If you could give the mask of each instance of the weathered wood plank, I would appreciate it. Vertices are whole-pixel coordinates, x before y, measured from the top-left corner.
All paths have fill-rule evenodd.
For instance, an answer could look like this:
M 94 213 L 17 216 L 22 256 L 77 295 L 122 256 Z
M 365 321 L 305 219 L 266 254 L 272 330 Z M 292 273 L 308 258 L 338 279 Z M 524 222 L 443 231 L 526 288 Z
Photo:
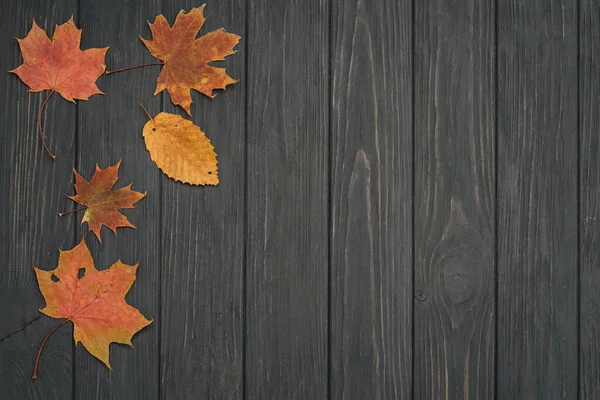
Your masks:
M 332 222 L 331 241 L 331 398 L 358 399 L 393 398 L 410 399 L 412 392 L 412 158 L 412 1 L 392 1 L 363 2 L 336 0 L 332 8 L 332 69 L 331 118 L 332 146 L 330 163 L 332 192 L 331 207 Z
M 246 398 L 283 398 L 319 399 L 327 397 L 327 362 L 328 211 L 328 53 L 329 1 L 311 2 L 257 0 L 249 4 L 248 27 L 248 161 L 247 226 L 246 378 Z
M 242 399 L 243 392 L 243 297 L 245 150 L 245 37 L 236 48 L 237 53 L 214 65 L 226 68 L 229 75 L 241 81 L 222 91 L 215 91 L 216 97 L 211 99 L 193 90 L 192 119 L 209 137 L 218 155 L 220 184 L 215 187 L 201 187 L 182 184 L 161 174 L 162 192 L 162 287 L 161 392 L 164 399 Z M 207 20 L 199 36 L 222 27 L 229 31 L 244 37 L 246 18 L 245 7 L 235 0 L 208 1 L 204 13 Z M 163 11 L 169 22 L 173 23 L 178 12 L 183 9 L 187 12 L 203 3 L 188 1 L 169 1 L 164 4 Z M 163 96 L 163 110 L 189 118 L 182 108 L 174 106 L 166 92 Z M 159 108 L 150 111 L 157 113 Z
M 2 112 L 0 142 L 0 262 L 0 377 L 1 398 L 9 399 L 45 399 L 51 397 L 69 399 L 72 395 L 72 328 L 65 326 L 58 330 L 47 342 L 40 361 L 37 381 L 31 380 L 35 357 L 43 339 L 60 321 L 45 316 L 37 311 L 45 305 L 31 266 L 47 269 L 56 269 L 59 248 L 70 249 L 74 242 L 73 223 L 71 219 L 59 219 L 56 213 L 68 205 L 65 196 L 71 184 L 71 170 L 73 166 L 76 125 L 75 121 L 76 107 L 56 94 L 49 100 L 43 126 L 48 139 L 48 144 L 58 157 L 54 162 L 44 150 L 36 126 L 39 107 L 49 92 L 31 93 L 16 75 L 5 72 L 16 67 L 23 61 L 15 37 L 24 38 L 31 28 L 33 19 L 52 36 L 56 24 L 62 24 L 77 12 L 77 2 L 64 0 L 58 4 L 29 0 L 17 2 L 1 2 L 0 7 L 0 47 L 4 55 L 0 58 L 2 77 L 0 84 L 0 108 Z
M 414 399 L 494 398 L 494 369 L 495 199 L 495 13 L 494 1 L 457 2 L 449 0 L 430 0 L 415 3 L 415 261 Z
M 580 362 L 579 391 L 581 399 L 591 399 L 600 398 L 600 323 L 600 166 L 600 114 L 597 109 L 600 102 L 600 65 L 597 58 L 600 53 L 600 2 L 596 0 L 582 0 L 579 25 L 580 51 L 579 57 L 580 143 L 580 190 L 579 194 L 580 202 L 579 228 L 580 236 L 580 305 L 579 348 Z
M 133 338 L 135 350 L 127 346 L 115 344 L 111 345 L 111 371 L 79 345 L 76 351 L 75 374 L 75 398 L 100 398 L 105 399 L 136 398 L 153 399 L 159 396 L 158 366 L 159 360 L 159 345 L 158 336 L 160 320 L 159 308 L 160 290 L 160 202 L 161 198 L 159 172 L 148 156 L 141 133 L 147 118 L 138 103 L 151 107 L 160 104 L 160 100 L 152 97 L 159 66 L 100 77 L 98 83 L 105 96 L 92 96 L 89 101 L 78 103 L 78 170 L 86 179 L 90 179 L 97 163 L 101 169 L 122 161 L 116 189 L 132 183 L 132 189 L 148 194 L 134 208 L 122 211 L 138 229 L 119 228 L 115 236 L 106 226 L 102 230 L 102 244 L 84 223 L 78 230 L 79 235 L 83 235 L 93 255 L 98 269 L 106 269 L 119 259 L 128 264 L 139 262 L 136 280 L 127 297 L 127 301 L 154 322 Z M 111 4 L 89 0 L 80 0 L 80 24 L 83 29 L 82 48 L 111 46 L 106 55 L 107 70 L 152 61 L 152 58 L 139 38 L 140 34 L 149 35 L 147 22 L 160 12 L 160 1 L 122 2 Z M 81 214 L 74 218 L 81 219 Z
M 498 0 L 498 268 L 497 397 L 501 399 L 561 398 L 572 399 L 577 397 L 578 378 L 577 273 L 577 197 L 577 89 L 577 2 L 564 0 Z

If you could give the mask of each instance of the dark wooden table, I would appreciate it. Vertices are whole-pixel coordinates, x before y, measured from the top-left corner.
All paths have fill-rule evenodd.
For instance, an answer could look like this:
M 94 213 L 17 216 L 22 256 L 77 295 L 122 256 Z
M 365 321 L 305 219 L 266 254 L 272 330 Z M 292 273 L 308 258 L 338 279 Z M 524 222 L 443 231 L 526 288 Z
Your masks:
M 180 184 L 164 176 L 149 158 L 140 133 L 147 118 L 138 105 L 142 102 L 152 114 L 164 111 L 185 115 L 165 93 L 153 97 L 159 66 L 102 77 L 97 82 L 106 95 L 73 104 L 55 95 L 48 104 L 44 128 L 57 160 L 45 154 L 35 128 L 38 109 L 47 93 L 30 93 L 14 74 L 6 73 L 22 61 L 15 37 L 25 37 L 34 18 L 49 34 L 72 15 L 83 32 L 82 48 L 111 46 L 105 61 L 109 69 L 155 61 L 137 36 L 151 37 L 146 23 L 162 12 L 171 23 L 179 10 L 201 5 L 202 1 L 5 0 L 0 4 L 0 222 L 0 398 L 5 399 L 495 399 L 600 399 L 600 0 L 300 0 L 207 1 L 205 32 L 221 27 L 242 36 L 237 53 L 222 64 L 238 82 L 212 99 L 193 93 L 192 118 L 207 134 L 218 151 L 220 185 L 202 188 Z M 31 381 L 33 363 L 42 339 L 59 322 L 37 312 L 44 305 L 32 268 L 55 269 L 59 248 L 70 249 L 84 236 L 100 270 L 118 260 L 140 264 L 137 281 L 126 299 L 154 322 L 134 337 L 134 347 L 111 345 L 112 372 L 73 341 L 69 324 L 52 335 L 42 355 L 38 381 Z M 120 229 L 115 236 L 105 228 L 101 245 L 80 221 L 81 214 L 57 218 L 57 212 L 77 207 L 65 196 L 73 193 L 73 167 L 89 178 L 97 163 L 103 168 L 122 159 L 119 185 L 149 192 L 146 198 L 125 213 L 138 229 Z

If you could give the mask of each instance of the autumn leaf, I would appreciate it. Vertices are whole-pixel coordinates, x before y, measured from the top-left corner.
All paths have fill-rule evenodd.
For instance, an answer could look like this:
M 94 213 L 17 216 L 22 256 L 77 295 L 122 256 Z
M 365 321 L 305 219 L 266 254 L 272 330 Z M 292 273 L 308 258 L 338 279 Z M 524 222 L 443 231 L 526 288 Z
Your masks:
M 172 28 L 162 14 L 157 16 L 154 23 L 150 24 L 152 35 L 152 40 L 141 39 L 153 56 L 163 61 L 164 65 L 158 78 L 155 96 L 166 88 L 174 104 L 179 105 L 191 116 L 190 106 L 192 102 L 190 91 L 194 89 L 210 97 L 214 97 L 212 93 L 214 89 L 224 89 L 227 85 L 238 82 L 227 75 L 224 68 L 217 68 L 207 64 L 213 61 L 222 61 L 227 56 L 235 53 L 233 49 L 239 41 L 240 37 L 221 28 L 196 39 L 198 33 L 205 21 L 203 13 L 205 4 L 198 8 L 194 8 L 187 14 L 182 10 L 177 16 Z
M 105 68 L 104 57 L 108 47 L 102 48 L 93 48 L 82 51 L 80 49 L 80 42 L 82 30 L 77 29 L 72 17 L 66 23 L 56 26 L 52 41 L 40 27 L 33 20 L 33 25 L 28 35 L 23 39 L 17 39 L 23 56 L 23 64 L 10 72 L 17 74 L 22 81 L 30 87 L 32 92 L 47 90 L 60 93 L 67 100 L 72 102 L 76 99 L 86 100 L 94 94 L 102 94 L 95 82 L 99 76 L 103 74 Z
M 42 343 L 34 367 L 33 379 L 37 379 L 36 373 L 40 355 L 47 338 L 57 329 L 69 321 L 73 323 L 73 333 L 75 344 L 80 342 L 92 355 L 100 360 L 110 369 L 109 358 L 109 345 L 114 342 L 132 346 L 132 336 L 153 321 L 148 320 L 135 308 L 126 303 L 125 296 L 135 280 L 138 264 L 131 266 L 118 261 L 106 270 L 98 271 L 95 267 L 91 254 L 83 239 L 74 249 L 59 252 L 58 267 L 50 272 L 34 267 L 40 290 L 47 305 L 39 311 L 53 318 L 66 318 L 63 322 L 52 330 Z
M 195 185 L 214 185 L 218 184 L 217 156 L 210 141 L 200 129 L 190 121 L 176 115 L 162 112 L 146 123 L 143 129 L 143 136 L 151 158 L 164 173 L 175 180 Z
M 51 91 L 43 102 L 38 114 L 38 128 L 47 152 L 54 158 L 45 142 L 42 130 L 41 117 L 42 112 L 50 97 L 54 92 L 58 92 L 67 100 L 72 102 L 76 99 L 85 100 L 95 94 L 103 94 L 95 83 L 97 79 L 105 71 L 104 58 L 108 47 L 102 48 L 92 48 L 82 51 L 80 49 L 81 30 L 77 29 L 72 17 L 66 23 L 56 26 L 52 41 L 42 29 L 33 20 L 33 25 L 28 35 L 23 39 L 17 39 L 19 44 L 23 59 L 23 64 L 10 72 L 15 73 L 29 87 L 31 92 L 37 92 L 45 90 Z
M 129 208 L 133 208 L 135 203 L 142 199 L 146 194 L 131 190 L 131 184 L 123 188 L 116 190 L 111 190 L 118 179 L 118 171 L 121 161 L 115 165 L 102 170 L 96 164 L 96 171 L 89 182 L 84 179 L 75 169 L 74 171 L 76 196 L 67 196 L 78 203 L 87 207 L 87 209 L 82 219 L 81 223 L 87 222 L 90 230 L 94 232 L 100 242 L 102 237 L 100 236 L 102 225 L 106 226 L 116 234 L 116 227 L 128 227 L 135 228 L 124 215 L 119 212 L 118 209 Z M 71 212 L 60 213 L 60 217 Z

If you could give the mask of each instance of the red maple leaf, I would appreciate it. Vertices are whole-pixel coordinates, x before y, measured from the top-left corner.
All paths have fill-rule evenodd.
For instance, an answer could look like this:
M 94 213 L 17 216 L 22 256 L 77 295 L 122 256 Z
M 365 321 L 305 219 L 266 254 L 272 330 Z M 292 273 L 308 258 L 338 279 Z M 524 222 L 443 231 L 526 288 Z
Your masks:
M 15 73 L 29 87 L 31 92 L 37 92 L 45 90 L 51 91 L 40 108 L 38 116 L 38 127 L 44 146 L 50 155 L 55 158 L 45 143 L 41 126 L 41 114 L 52 93 L 58 92 L 67 100 L 72 102 L 76 99 L 85 100 L 95 94 L 102 94 L 95 82 L 105 69 L 104 58 L 108 47 L 102 48 L 93 48 L 82 51 L 80 49 L 81 30 L 75 27 L 72 16 L 66 23 L 56 26 L 52 41 L 47 35 L 34 21 L 31 30 L 24 39 L 17 39 L 20 47 L 24 63 L 10 72 Z
M 117 190 L 111 190 L 118 179 L 118 171 L 121 161 L 115 165 L 102 170 L 96 164 L 96 170 L 90 181 L 85 180 L 75 169 L 74 172 L 76 180 L 74 185 L 76 192 L 76 196 L 67 196 L 72 200 L 87 207 L 86 211 L 82 219 L 82 223 L 87 222 L 90 230 L 94 232 L 100 242 L 101 240 L 100 232 L 103 225 L 107 226 L 110 229 L 116 234 L 116 227 L 128 227 L 135 228 L 124 215 L 119 212 L 118 209 L 127 208 L 133 208 L 135 203 L 142 199 L 146 194 L 131 190 L 131 184 Z M 71 211 L 58 214 L 61 216 L 78 210 Z

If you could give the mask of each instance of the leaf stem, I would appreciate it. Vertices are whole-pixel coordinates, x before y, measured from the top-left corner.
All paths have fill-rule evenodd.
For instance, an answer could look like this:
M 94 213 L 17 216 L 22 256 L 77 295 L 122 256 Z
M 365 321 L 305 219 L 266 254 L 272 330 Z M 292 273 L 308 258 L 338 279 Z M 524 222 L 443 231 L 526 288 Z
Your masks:
M 37 370 L 40 357 L 42 350 L 44 347 L 46 342 L 51 335 L 59 328 L 65 324 L 69 321 L 70 321 L 70 318 L 65 320 L 51 330 L 48 334 L 44 339 L 41 345 L 36 358 L 33 373 L 32 379 L 34 380 L 37 379 Z
M 37 125 L 43 145 L 47 153 L 54 159 L 57 157 L 50 151 L 50 150 L 46 143 L 45 138 L 43 134 L 42 123 L 41 124 L 42 115 L 43 111 L 47 104 L 51 96 L 55 91 L 56 90 L 52 90 L 47 96 L 41 106 L 39 110 L 38 116 Z
M 139 103 L 141 104 L 139 104 L 150 120 L 154 121 L 154 120 L 147 110 L 143 105 L 143 104 Z
M 66 212 L 62 212 L 58 213 L 58 216 L 61 217 L 68 214 L 80 211 L 85 209 L 85 207 L 81 207 L 83 208 L 80 208 L 72 210 Z
M 136 65 L 118 69 L 110 71 L 105 71 L 106 76 L 107 75 L 119 72 L 127 71 L 128 70 L 140 68 L 150 66 L 160 65 L 164 65 L 166 63 L 162 62 L 157 62 L 155 63 L 151 63 Z

